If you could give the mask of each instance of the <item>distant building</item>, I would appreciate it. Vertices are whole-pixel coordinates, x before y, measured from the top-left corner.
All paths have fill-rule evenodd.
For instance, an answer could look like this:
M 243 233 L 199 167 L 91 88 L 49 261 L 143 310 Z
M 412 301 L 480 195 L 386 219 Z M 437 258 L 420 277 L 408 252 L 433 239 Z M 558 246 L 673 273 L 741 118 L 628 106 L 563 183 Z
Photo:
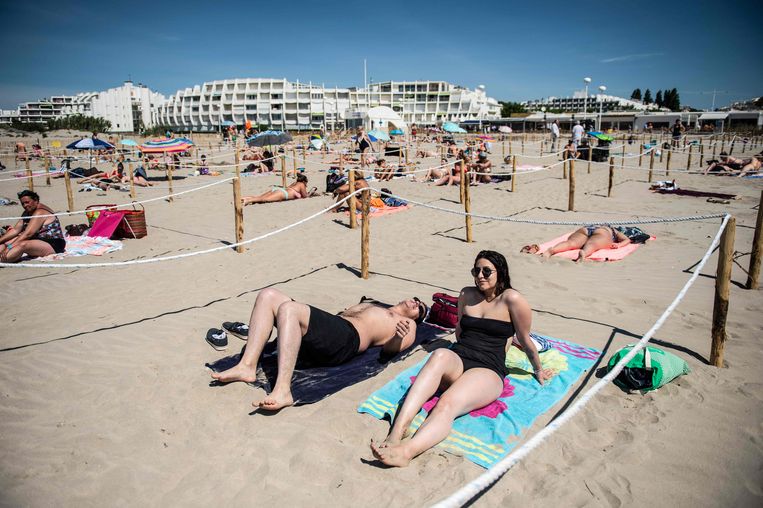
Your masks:
M 638 111 L 657 110 L 661 109 L 655 104 L 644 104 L 643 102 L 605 94 L 590 94 L 586 102 L 585 91 L 575 91 L 572 97 L 551 97 L 521 102 L 529 111 L 537 111 L 544 107 L 549 110 L 560 110 L 564 112 L 583 112 L 584 107 L 587 107 L 588 112 L 594 113 L 599 111 L 600 106 L 603 112 L 614 111 L 622 111 L 633 110 Z
M 732 103 L 729 107 L 723 108 L 718 109 L 728 111 L 731 110 L 745 111 L 756 110 L 760 110 L 763 106 L 763 97 L 758 97 L 743 101 L 739 101 Z
M 155 124 L 169 126 L 172 130 L 217 131 L 221 126 L 232 124 L 243 126 L 247 121 L 285 130 L 334 130 L 362 124 L 367 110 L 380 106 L 391 107 L 407 124 L 432 125 L 445 121 L 460 121 L 499 118 L 501 105 L 495 99 L 487 97 L 484 86 L 471 90 L 441 81 L 391 81 L 371 84 L 366 88 L 332 88 L 310 83 L 291 82 L 285 79 L 244 78 L 208 82 L 178 91 L 156 110 Z

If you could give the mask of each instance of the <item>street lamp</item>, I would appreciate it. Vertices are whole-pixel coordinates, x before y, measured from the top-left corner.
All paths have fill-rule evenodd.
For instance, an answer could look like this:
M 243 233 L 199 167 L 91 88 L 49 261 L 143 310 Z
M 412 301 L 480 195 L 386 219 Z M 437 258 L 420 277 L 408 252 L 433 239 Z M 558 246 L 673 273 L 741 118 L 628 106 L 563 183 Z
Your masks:
M 584 80 L 585 86 L 584 107 L 584 123 L 586 118 L 587 112 L 587 105 L 588 91 L 588 87 L 592 80 L 590 77 L 585 77 Z
M 599 131 L 602 132 L 602 121 L 601 121 L 603 105 L 603 100 L 600 98 L 598 98 L 600 107 L 599 109 L 598 128 Z M 605 91 L 606 91 L 607 87 L 601 84 L 598 88 L 602 95 Z

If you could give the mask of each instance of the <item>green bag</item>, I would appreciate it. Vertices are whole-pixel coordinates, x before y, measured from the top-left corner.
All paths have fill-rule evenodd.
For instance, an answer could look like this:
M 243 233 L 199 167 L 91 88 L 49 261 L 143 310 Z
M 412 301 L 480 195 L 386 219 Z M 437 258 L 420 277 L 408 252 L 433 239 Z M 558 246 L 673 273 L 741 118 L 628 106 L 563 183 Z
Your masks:
M 666 384 L 679 376 L 691 372 L 688 364 L 682 359 L 673 354 L 654 347 L 647 346 L 636 354 L 613 381 L 620 387 L 627 390 L 639 390 L 648 391 L 656 389 Z M 612 369 L 624 356 L 628 354 L 635 344 L 631 344 L 617 351 L 611 358 L 608 364 L 608 370 Z

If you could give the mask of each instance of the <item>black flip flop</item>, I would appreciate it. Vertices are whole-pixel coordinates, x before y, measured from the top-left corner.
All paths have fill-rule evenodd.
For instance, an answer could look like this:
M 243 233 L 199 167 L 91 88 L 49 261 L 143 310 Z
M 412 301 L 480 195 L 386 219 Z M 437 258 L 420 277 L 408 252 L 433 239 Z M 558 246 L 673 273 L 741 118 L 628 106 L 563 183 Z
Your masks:
M 227 333 L 223 330 L 212 328 L 207 331 L 205 339 L 214 349 L 219 351 L 227 349 L 228 345 Z
M 222 325 L 223 329 L 242 340 L 247 340 L 249 331 L 249 328 L 247 324 L 240 322 L 223 322 Z

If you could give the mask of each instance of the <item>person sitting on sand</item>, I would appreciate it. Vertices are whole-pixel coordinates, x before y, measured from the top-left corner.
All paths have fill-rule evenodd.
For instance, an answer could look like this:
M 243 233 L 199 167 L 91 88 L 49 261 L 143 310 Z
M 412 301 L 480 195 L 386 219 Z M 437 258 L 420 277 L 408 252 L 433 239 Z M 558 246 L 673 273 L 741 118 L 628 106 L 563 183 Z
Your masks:
M 394 356 L 414 343 L 417 325 L 422 322 L 427 313 L 427 307 L 416 298 L 405 300 L 390 308 L 368 303 L 354 305 L 338 315 L 331 314 L 315 307 L 295 301 L 277 289 L 267 288 L 258 294 L 250 317 L 247 343 L 239 364 L 223 372 L 212 374 L 212 378 L 223 383 L 239 381 L 252 382 L 256 380 L 257 364 L 275 325 L 278 329 L 277 349 L 278 353 L 278 374 L 272 392 L 261 401 L 252 405 L 265 410 L 275 411 L 294 403 L 291 391 L 292 374 L 298 360 L 307 366 L 333 366 L 345 363 L 372 346 L 381 346 L 386 357 Z
M 385 159 L 378 159 L 375 163 L 376 167 L 374 171 L 374 175 L 378 180 L 383 181 L 387 181 L 391 180 L 395 172 L 395 168 L 387 163 Z
M 572 233 L 567 240 L 561 242 L 551 247 L 542 253 L 545 259 L 559 253 L 572 250 L 579 250 L 578 256 L 574 261 L 581 262 L 598 250 L 606 248 L 616 249 L 627 245 L 632 242 L 627 236 L 617 229 L 605 224 L 585 226 Z M 540 250 L 537 244 L 524 246 L 521 250 L 522 253 L 536 254 Z
M 6 263 L 18 262 L 24 254 L 33 257 L 40 257 L 64 252 L 66 243 L 58 217 L 43 217 L 54 213 L 49 207 L 39 202 L 39 194 L 29 190 L 23 190 L 17 194 L 21 205 L 24 209 L 21 220 L 9 228 L 0 238 L 0 261 Z
M 492 179 L 490 174 L 492 170 L 492 162 L 488 160 L 487 154 L 484 152 L 479 152 L 476 163 L 469 164 L 471 181 L 471 185 L 476 185 L 479 183 L 490 183 Z
M 316 193 L 317 189 L 314 188 L 308 191 L 307 186 L 308 179 L 306 175 L 302 174 L 298 174 L 295 182 L 286 187 L 278 186 L 272 186 L 270 190 L 258 196 L 246 196 L 241 199 L 244 206 L 252 204 L 263 203 L 269 203 L 311 197 Z
M 468 167 L 468 158 L 463 151 L 458 151 L 458 159 L 454 162 L 450 171 L 439 180 L 435 182 L 435 186 L 460 185 L 461 179 L 461 163 L 464 162 L 465 167 Z M 467 174 L 465 178 L 469 178 Z
M 562 153 L 562 160 L 574 159 L 578 159 L 580 157 L 580 153 L 577 148 L 573 140 L 569 140 L 565 146 Z
M 434 158 L 438 156 L 438 154 L 433 151 L 429 151 L 421 149 L 416 152 L 416 157 L 425 158 L 423 159 L 430 158 Z
M 380 443 L 371 442 L 372 453 L 379 460 L 389 466 L 406 466 L 414 458 L 444 440 L 449 435 L 455 418 L 493 403 L 501 395 L 508 372 L 505 362 L 507 347 L 515 334 L 532 367 L 535 378 L 541 385 L 555 375 L 554 371 L 543 368 L 537 348 L 530 337 L 532 310 L 525 298 L 511 286 L 508 266 L 504 256 L 497 252 L 485 250 L 477 255 L 471 273 L 474 279 L 474 287 L 463 287 L 458 300 L 458 321 L 455 333 L 456 343 L 449 348 L 441 348 L 434 350 L 416 377 L 395 417 L 394 422 L 386 439 Z M 424 404 L 439 392 L 439 400 L 410 440 L 402 441 L 411 423 Z
M 440 166 L 436 167 L 429 168 L 423 176 L 421 181 L 425 182 L 434 181 L 438 181 L 442 179 L 448 175 L 450 170 L 448 161 L 446 158 L 442 158 L 440 162 Z
M 754 156 L 750 159 L 743 160 L 743 164 L 737 177 L 741 177 L 745 176 L 748 172 L 758 172 L 761 168 L 761 161 L 763 161 L 763 152 Z
M 350 193 L 350 187 L 349 182 L 334 189 L 333 194 L 336 198 L 336 202 L 338 203 L 347 197 Z M 354 169 L 354 185 L 356 191 L 363 188 L 368 188 L 369 186 L 361 171 Z M 356 208 L 358 211 L 362 211 L 362 202 L 360 198 L 360 194 L 356 194 Z M 340 207 L 336 206 L 330 211 L 334 212 L 338 212 Z

